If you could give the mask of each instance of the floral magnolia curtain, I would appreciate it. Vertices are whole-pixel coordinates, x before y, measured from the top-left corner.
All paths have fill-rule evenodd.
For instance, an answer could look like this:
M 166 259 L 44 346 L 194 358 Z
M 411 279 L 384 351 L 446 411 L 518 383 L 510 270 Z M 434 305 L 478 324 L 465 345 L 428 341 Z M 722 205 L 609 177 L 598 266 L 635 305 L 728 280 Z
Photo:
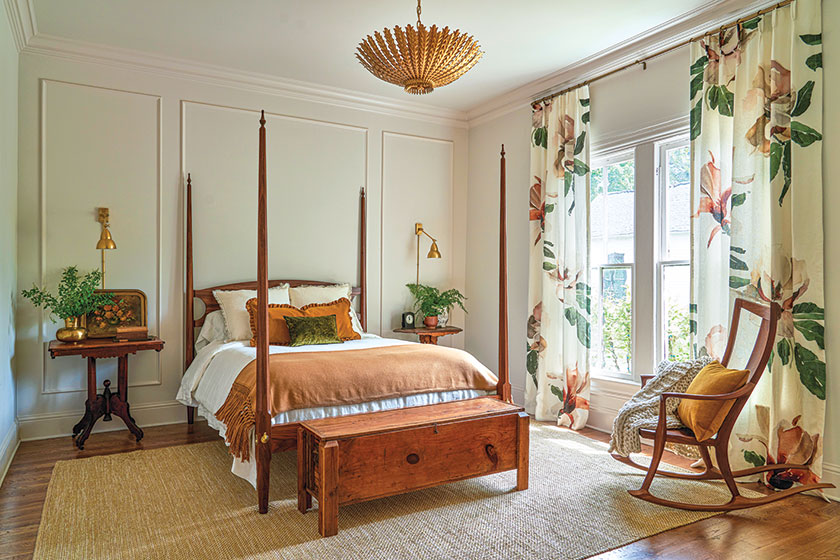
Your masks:
M 814 482 L 821 474 L 825 400 L 825 383 L 822 197 L 821 157 L 822 89 L 821 17 L 819 0 L 797 0 L 791 4 L 692 44 L 691 91 L 691 127 L 693 231 L 692 327 L 695 353 L 721 357 L 725 346 L 731 307 L 735 296 L 779 304 L 783 310 L 769 367 L 736 424 L 730 450 L 733 469 L 772 463 L 810 463 L 810 470 L 769 473 L 769 484 L 783 489 L 795 481 Z
M 586 424 L 589 407 L 590 290 L 588 278 L 589 123 L 589 94 L 587 85 L 533 106 L 532 118 L 530 217 L 529 318 L 527 328 L 527 355 L 526 408 L 540 420 L 556 419 L 558 424 L 578 429 Z

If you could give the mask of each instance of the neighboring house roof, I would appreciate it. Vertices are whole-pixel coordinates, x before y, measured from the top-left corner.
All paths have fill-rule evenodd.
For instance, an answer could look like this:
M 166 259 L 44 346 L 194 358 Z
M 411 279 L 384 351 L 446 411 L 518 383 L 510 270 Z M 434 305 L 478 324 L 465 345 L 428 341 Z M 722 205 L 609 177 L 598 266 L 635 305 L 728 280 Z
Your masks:
M 634 232 L 634 192 L 610 193 L 606 196 L 609 232 L 609 237 L 631 236 Z M 591 237 L 596 238 L 603 237 L 604 222 L 602 217 L 604 209 L 604 194 L 595 197 L 590 204 L 590 211 Z M 689 191 L 689 184 L 673 186 L 669 188 L 669 201 L 676 208 L 690 208 Z M 690 226 L 690 212 L 675 212 L 669 225 L 670 232 L 689 232 Z

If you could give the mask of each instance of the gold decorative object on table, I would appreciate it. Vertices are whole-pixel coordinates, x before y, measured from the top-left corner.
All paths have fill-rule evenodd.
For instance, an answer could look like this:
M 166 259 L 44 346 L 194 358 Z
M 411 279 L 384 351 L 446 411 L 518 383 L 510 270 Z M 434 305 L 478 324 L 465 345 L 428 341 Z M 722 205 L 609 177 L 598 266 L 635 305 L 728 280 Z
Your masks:
M 356 57 L 365 69 L 381 80 L 401 86 L 409 94 L 427 94 L 458 79 L 473 67 L 483 54 L 477 41 L 472 37 L 456 29 L 453 33 L 447 26 L 440 30 L 435 24 L 428 28 L 420 22 L 421 4 L 417 1 L 417 28 L 407 25 L 404 30 L 396 25 L 393 32 L 386 27 L 381 35 L 377 30 L 372 38 L 369 34 L 357 47 Z
M 416 279 L 416 284 L 419 284 L 419 272 L 420 258 L 419 243 L 421 235 L 426 235 L 432 242 L 430 249 L 427 255 L 427 258 L 434 259 L 440 259 L 442 256 L 437 245 L 436 240 L 424 230 L 422 223 L 415 223 L 415 234 L 417 237 L 417 242 Z
M 113 295 L 111 302 L 101 306 L 87 314 L 86 319 L 88 334 L 88 338 L 109 338 L 118 336 L 118 327 L 147 327 L 147 297 L 143 291 L 135 289 L 124 289 L 122 290 L 110 290 L 106 292 Z M 102 289 L 95 292 L 102 293 Z
M 102 224 L 102 228 L 100 238 L 96 245 L 96 249 L 101 250 L 101 286 L 103 290 L 105 287 L 105 250 L 116 250 L 116 245 L 109 230 L 109 208 L 98 208 L 98 212 L 97 221 Z
M 59 328 L 56 332 L 56 339 L 62 342 L 79 342 L 87 338 L 87 331 L 81 324 L 80 317 L 74 317 L 70 318 L 65 318 L 65 327 Z

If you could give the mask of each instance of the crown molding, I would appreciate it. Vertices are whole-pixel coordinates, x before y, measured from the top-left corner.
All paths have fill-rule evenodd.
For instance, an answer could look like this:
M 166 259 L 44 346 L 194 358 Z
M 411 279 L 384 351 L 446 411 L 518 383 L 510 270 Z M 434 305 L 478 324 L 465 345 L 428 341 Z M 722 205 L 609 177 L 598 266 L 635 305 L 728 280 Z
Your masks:
M 32 0 L 4 0 L 4 3 L 8 21 L 14 42 L 19 53 L 23 50 L 29 40 L 37 33 L 37 29 L 34 18 L 34 9 L 32 5 Z
M 778 1 L 762 0 L 712 0 L 695 9 L 670 20 L 550 74 L 502 94 L 467 111 L 467 116 L 470 128 L 495 119 L 510 112 L 528 105 L 534 100 L 597 76 L 638 60 L 753 12 L 772 5 Z
M 21 53 L 96 64 L 137 71 L 141 71 L 173 78 L 185 79 L 208 84 L 270 94 L 329 105 L 462 128 L 467 128 L 466 112 L 392 99 L 351 90 L 273 76 L 267 74 L 244 71 L 134 50 L 80 41 L 39 33 L 27 39 Z

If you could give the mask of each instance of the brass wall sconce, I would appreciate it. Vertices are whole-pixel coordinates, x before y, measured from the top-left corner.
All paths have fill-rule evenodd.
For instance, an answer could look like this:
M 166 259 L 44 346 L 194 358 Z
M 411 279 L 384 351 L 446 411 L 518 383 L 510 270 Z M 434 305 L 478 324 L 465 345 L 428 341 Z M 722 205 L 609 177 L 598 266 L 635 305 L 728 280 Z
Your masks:
M 101 286 L 103 290 L 105 287 L 105 251 L 116 249 L 117 247 L 109 230 L 109 208 L 98 208 L 97 220 L 102 226 L 100 238 L 96 245 L 96 249 L 101 250 L 101 270 L 102 274 L 101 279 Z
M 415 234 L 417 238 L 417 243 L 416 245 L 417 249 L 416 272 L 416 284 L 419 284 L 419 274 L 420 252 L 419 248 L 420 236 L 424 235 L 433 240 L 426 258 L 435 259 L 440 259 L 441 255 L 435 239 L 424 230 L 422 223 L 415 223 Z

